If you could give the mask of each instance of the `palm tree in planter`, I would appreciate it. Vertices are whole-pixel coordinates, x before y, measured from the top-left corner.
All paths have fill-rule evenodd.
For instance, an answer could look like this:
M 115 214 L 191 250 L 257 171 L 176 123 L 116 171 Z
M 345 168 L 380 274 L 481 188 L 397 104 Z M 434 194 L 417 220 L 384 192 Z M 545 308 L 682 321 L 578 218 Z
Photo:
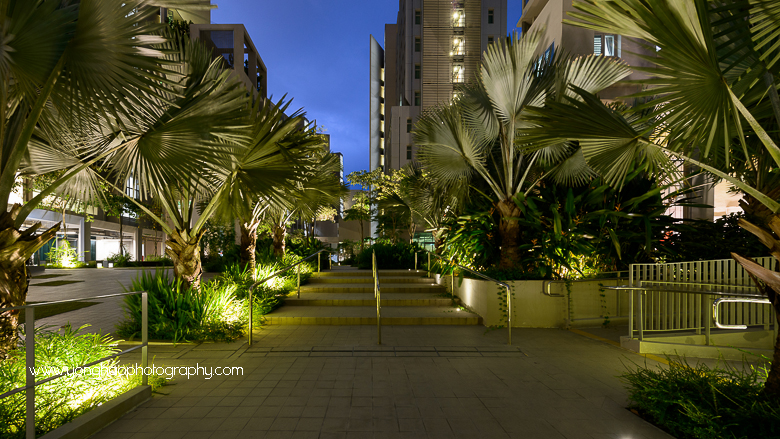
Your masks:
M 633 96 L 641 103 L 632 107 L 607 106 L 586 90 L 576 89 L 577 98 L 547 105 L 534 111 L 533 121 L 538 127 L 525 133 L 538 145 L 572 140 L 580 145 L 589 165 L 615 186 L 621 185 L 630 161 L 641 159 L 658 168 L 673 169 L 670 158 L 680 159 L 730 183 L 744 194 L 745 211 L 752 215 L 751 221 L 740 219 L 740 226 L 757 235 L 776 258 L 780 261 L 780 149 L 777 145 L 780 122 L 780 102 L 777 91 L 780 48 L 775 42 L 780 35 L 780 12 L 775 1 L 754 0 L 747 2 L 682 2 L 667 0 L 644 1 L 632 0 L 622 2 L 578 1 L 573 5 L 581 12 L 571 14 L 576 20 L 570 24 L 638 39 L 644 42 L 653 56 L 646 56 L 656 67 L 641 69 L 649 74 L 649 79 L 642 81 L 648 90 Z M 780 318 L 780 273 L 762 268 L 750 260 L 732 253 L 733 257 L 762 282 L 757 284 L 769 297 Z M 765 389 L 769 395 L 780 398 L 780 337 L 776 340 L 774 356 Z
M 26 300 L 27 290 L 25 260 L 56 235 L 59 225 L 39 234 L 40 222 L 23 229 L 28 216 L 42 200 L 58 191 L 62 194 L 65 183 L 72 182 L 71 195 L 88 187 L 96 178 L 88 168 L 115 152 L 135 148 L 118 137 L 108 139 L 102 127 L 109 119 L 117 123 L 129 121 L 138 111 L 134 108 L 144 94 L 157 95 L 172 85 L 159 82 L 167 69 L 160 64 L 162 53 L 152 46 L 164 40 L 158 35 L 163 26 L 155 23 L 154 6 L 167 6 L 172 2 L 178 7 L 202 5 L 201 1 L 130 0 L 118 3 L 98 0 L 65 1 L 45 0 L 5 0 L 0 3 L 0 38 L 3 55 L 0 62 L 0 206 L 9 206 L 18 176 L 65 170 L 49 187 L 23 204 L 15 204 L 0 211 L 0 308 L 23 305 Z M 0 358 L 5 358 L 8 351 L 14 347 L 17 334 L 18 311 L 0 312 Z M 78 131 L 80 141 L 74 144 L 68 133 L 72 130 Z M 32 149 L 33 141 L 46 147 Z M 192 152 L 188 145 L 183 145 L 183 153 Z M 161 159 L 160 170 L 166 165 Z
M 305 126 L 305 113 L 300 109 L 288 117 L 285 112 L 291 102 L 284 103 L 284 98 L 276 104 L 258 101 L 252 113 L 252 133 L 248 148 L 236 163 L 236 183 L 222 200 L 220 215 L 239 219 L 241 231 L 241 263 L 255 273 L 255 253 L 258 227 L 265 222 L 271 227 L 281 221 L 282 227 L 281 239 L 283 256 L 284 226 L 289 219 L 288 212 L 301 212 L 315 200 L 310 199 L 327 192 L 333 179 L 338 180 L 338 162 L 335 156 L 327 155 L 322 137 L 309 127 Z M 284 180 L 284 184 L 267 184 Z M 275 238 L 278 231 L 272 227 Z M 262 170 L 260 175 L 256 175 L 258 170 Z
M 415 143 L 420 146 L 418 155 L 424 169 L 435 183 L 446 187 L 467 182 L 473 178 L 481 178 L 490 188 L 495 207 L 500 214 L 499 235 L 501 244 L 500 269 L 511 269 L 520 261 L 519 246 L 520 229 L 517 219 L 522 214 L 514 199 L 530 188 L 537 179 L 541 162 L 547 161 L 556 166 L 553 172 L 562 172 L 582 179 L 592 174 L 581 159 L 580 153 L 567 144 L 552 145 L 538 152 L 526 154 L 520 149 L 523 139 L 518 136 L 518 130 L 526 125 L 527 108 L 542 104 L 550 94 L 559 100 L 568 93 L 568 85 L 572 84 L 596 93 L 612 85 L 629 74 L 630 70 L 621 62 L 603 57 L 585 57 L 570 59 L 564 55 L 541 56 L 539 33 L 526 35 L 521 39 L 515 34 L 510 42 L 501 41 L 490 46 L 485 53 L 476 84 L 464 87 L 461 96 L 451 102 L 428 111 L 418 121 L 413 132 Z

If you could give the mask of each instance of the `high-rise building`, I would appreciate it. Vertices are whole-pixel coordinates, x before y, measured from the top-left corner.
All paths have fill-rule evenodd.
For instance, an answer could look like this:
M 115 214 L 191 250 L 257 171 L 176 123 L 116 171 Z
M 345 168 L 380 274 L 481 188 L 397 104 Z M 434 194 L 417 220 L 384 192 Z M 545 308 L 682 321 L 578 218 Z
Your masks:
M 490 43 L 506 36 L 507 0 L 400 0 L 397 23 L 385 25 L 384 48 L 371 36 L 370 79 L 370 169 L 398 169 L 415 159 L 416 152 L 411 133 L 415 121 L 425 109 L 447 102 L 452 99 L 459 85 L 473 80 L 478 73 L 482 54 Z

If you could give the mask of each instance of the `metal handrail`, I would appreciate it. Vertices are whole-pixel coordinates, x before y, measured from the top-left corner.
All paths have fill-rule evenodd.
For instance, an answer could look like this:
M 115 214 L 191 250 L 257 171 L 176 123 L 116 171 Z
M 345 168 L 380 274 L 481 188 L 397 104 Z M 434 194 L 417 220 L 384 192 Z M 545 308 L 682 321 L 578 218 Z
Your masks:
M 507 289 L 507 316 L 508 338 L 508 344 L 511 345 L 511 327 L 512 309 L 511 296 L 512 294 L 511 287 L 508 283 L 501 281 L 495 279 L 481 273 L 475 271 L 463 266 L 447 260 L 436 254 L 429 251 L 426 251 L 429 257 L 428 272 L 430 277 L 430 256 L 432 255 L 451 266 L 456 267 L 471 273 L 484 279 L 495 283 Z M 452 293 L 454 296 L 454 271 L 453 269 L 452 278 Z
M 25 358 L 26 380 L 25 386 L 13 389 L 0 395 L 0 400 L 23 391 L 28 391 L 26 395 L 26 439 L 35 439 L 35 387 L 74 372 L 79 369 L 93 366 L 141 348 L 142 356 L 142 386 L 148 385 L 148 377 L 146 373 L 148 366 L 148 292 L 139 291 L 88 297 L 47 302 L 4 308 L 0 308 L 0 312 L 25 309 Z M 86 300 L 90 300 L 114 297 L 135 295 L 140 293 L 142 297 L 141 313 L 142 312 L 141 322 L 142 344 L 89 363 L 77 366 L 65 372 L 36 382 L 33 372 L 35 368 L 35 308 L 50 305 Z
M 553 295 L 550 288 L 553 283 L 577 282 L 597 281 L 610 280 L 620 280 L 624 278 L 614 277 L 616 278 L 592 278 L 571 280 L 561 279 L 547 280 L 543 280 L 542 289 L 542 293 L 548 297 L 561 298 L 566 297 L 565 295 L 557 294 Z M 603 272 L 597 274 L 619 273 L 621 272 Z
M 375 249 L 372 254 L 372 267 L 374 282 L 374 289 L 376 302 L 377 314 L 378 345 L 382 345 L 381 338 L 381 294 L 380 283 L 378 275 L 378 265 L 377 267 Z
M 762 295 L 748 294 L 706 290 L 696 289 L 679 289 L 665 288 L 643 287 L 639 286 L 635 287 L 626 285 L 621 285 L 617 286 L 607 286 L 603 288 L 613 290 L 639 291 L 644 293 L 649 292 L 661 292 L 680 293 L 700 295 L 705 295 L 747 298 L 760 298 L 765 297 Z
M 320 272 L 319 254 L 323 252 L 331 253 L 331 250 L 327 249 L 322 249 L 306 257 L 294 264 L 281 268 L 267 277 L 252 284 L 249 289 L 249 322 L 248 345 L 250 347 L 252 343 L 253 323 L 253 293 L 257 286 L 262 284 L 272 279 L 294 267 L 297 267 L 297 298 L 300 298 L 300 264 L 316 256 L 318 257 L 318 272 Z
M 749 327 L 746 325 L 727 325 L 719 323 L 718 314 L 718 305 L 721 303 L 746 303 L 769 304 L 773 303 L 769 299 L 765 298 L 761 299 L 729 298 L 719 298 L 714 301 L 713 304 L 712 316 L 714 325 L 718 328 L 723 329 L 739 329 L 743 330 Z

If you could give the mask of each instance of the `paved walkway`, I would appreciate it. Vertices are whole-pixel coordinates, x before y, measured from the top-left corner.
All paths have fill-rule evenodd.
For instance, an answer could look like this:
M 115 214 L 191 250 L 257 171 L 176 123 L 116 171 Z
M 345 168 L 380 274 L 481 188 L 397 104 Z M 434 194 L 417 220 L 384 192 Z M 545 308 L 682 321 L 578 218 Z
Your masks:
M 154 344 L 149 350 L 155 366 L 237 367 L 243 368 L 242 374 L 228 377 L 178 376 L 154 398 L 93 437 L 110 439 L 141 438 L 416 438 L 636 439 L 667 438 L 671 437 L 626 410 L 627 394 L 618 376 L 634 363 L 659 364 L 611 345 L 564 330 L 513 329 L 513 346 L 506 345 L 506 330 L 488 330 L 480 326 L 387 326 L 382 329 L 383 345 L 376 345 L 376 326 L 269 326 L 256 330 L 252 349 L 242 341 L 231 344 Z M 86 282 L 58 287 L 31 287 L 30 300 L 94 296 L 122 291 L 118 283 L 127 284 L 136 274 L 136 270 L 72 270 L 69 277 Z M 43 322 L 97 323 L 96 328 L 110 329 L 121 316 L 117 300 L 47 319 Z M 123 363 L 140 363 L 140 354 L 123 357 Z

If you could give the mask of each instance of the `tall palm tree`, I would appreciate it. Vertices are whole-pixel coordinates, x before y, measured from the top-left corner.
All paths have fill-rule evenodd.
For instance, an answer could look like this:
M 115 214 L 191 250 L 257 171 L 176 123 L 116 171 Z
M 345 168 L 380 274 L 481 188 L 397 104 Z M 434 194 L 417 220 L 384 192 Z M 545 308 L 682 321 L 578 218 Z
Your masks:
M 537 147 L 566 140 L 579 142 L 589 165 L 618 187 L 625 177 L 627 164 L 638 158 L 661 169 L 673 169 L 670 158 L 680 159 L 730 183 L 744 193 L 746 212 L 754 214 L 752 221 L 740 220 L 740 225 L 758 236 L 776 258 L 780 261 L 780 194 L 778 190 L 780 105 L 777 92 L 780 67 L 780 46 L 775 43 L 780 34 L 780 11 L 776 1 L 760 0 L 722 2 L 655 0 L 628 0 L 620 2 L 578 1 L 573 4 L 580 12 L 570 14 L 577 20 L 568 23 L 604 32 L 615 33 L 643 41 L 653 56 L 644 57 L 656 64 L 653 68 L 640 69 L 649 73 L 649 79 L 642 81 L 647 90 L 632 97 L 639 103 L 631 107 L 609 107 L 585 90 L 575 89 L 579 98 L 563 103 L 549 103 L 532 118 L 538 127 L 527 132 Z M 780 273 L 765 269 L 745 258 L 731 253 L 745 268 L 764 283 L 758 285 L 767 293 L 780 319 Z M 768 394 L 780 398 L 780 341 L 778 337 L 772 365 L 765 387 Z
M 517 219 L 522 214 L 514 198 L 532 186 L 537 176 L 533 166 L 540 161 L 555 159 L 558 169 L 566 168 L 570 174 L 576 174 L 581 178 L 590 174 L 586 166 L 577 168 L 571 164 L 581 163 L 578 153 L 565 144 L 551 146 L 544 151 L 530 154 L 523 153 L 519 147 L 523 140 L 517 136 L 517 130 L 524 126 L 528 107 L 541 105 L 549 94 L 565 95 L 569 84 L 580 86 L 592 92 L 599 92 L 630 74 L 626 64 L 601 57 L 584 57 L 571 59 L 559 53 L 551 57 L 541 56 L 540 33 L 526 35 L 520 40 L 516 33 L 509 42 L 500 41 L 490 46 L 484 55 L 481 69 L 475 86 L 465 87 L 462 97 L 424 113 L 415 126 L 414 135 L 415 143 L 420 145 L 419 157 L 425 169 L 434 180 L 445 186 L 467 183 L 471 178 L 479 177 L 489 186 L 495 207 L 500 214 L 499 232 L 501 244 L 500 268 L 510 269 L 520 261 L 519 246 L 520 229 Z
M 23 205 L 16 204 L 0 212 L 0 308 L 23 305 L 27 292 L 25 261 L 56 234 L 59 224 L 39 234 L 40 222 L 22 230 L 27 217 L 45 198 L 59 190 L 68 182 L 79 181 L 74 188 L 95 180 L 87 167 L 115 152 L 130 147 L 128 143 L 98 135 L 92 141 L 85 134 L 100 134 L 98 124 L 116 118 L 135 103 L 138 94 L 160 94 L 159 75 L 167 70 L 158 61 L 163 54 L 152 46 L 164 40 L 158 34 L 162 26 L 155 23 L 153 6 L 174 6 L 203 5 L 202 1 L 177 0 L 108 2 L 97 0 L 0 0 L 0 153 L 0 206 L 8 206 L 17 177 L 21 172 L 39 172 L 37 168 L 66 171 L 53 184 Z M 0 359 L 15 345 L 18 311 L 0 312 Z M 30 147 L 35 140 L 49 143 L 44 154 L 36 154 Z M 78 131 L 82 140 L 74 144 L 64 134 L 72 130 Z

